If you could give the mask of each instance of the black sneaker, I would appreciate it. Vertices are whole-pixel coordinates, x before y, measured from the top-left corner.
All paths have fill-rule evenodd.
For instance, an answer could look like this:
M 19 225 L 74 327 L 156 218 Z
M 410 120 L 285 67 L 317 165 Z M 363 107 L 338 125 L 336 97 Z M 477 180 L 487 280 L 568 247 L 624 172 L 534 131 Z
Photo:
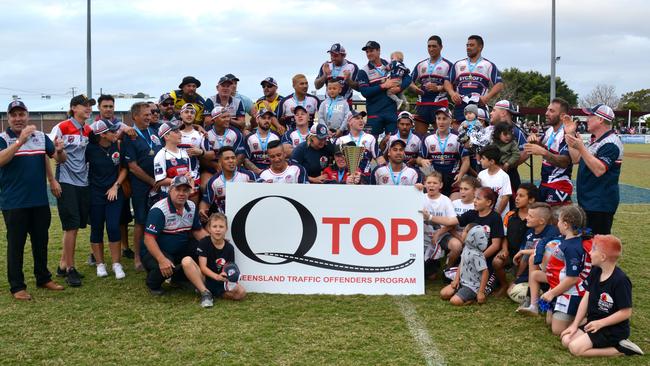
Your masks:
M 67 271 L 59 266 L 57 266 L 56 272 L 56 276 L 59 277 L 66 277 L 67 275 Z
M 164 295 L 165 292 L 164 291 L 162 288 L 157 288 L 159 289 L 149 289 L 150 294 L 153 296 L 160 296 Z
M 213 297 L 212 293 L 208 290 L 207 290 L 202 293 L 201 292 L 200 306 L 204 308 L 208 308 L 213 307 Z
M 618 351 L 622 352 L 626 355 L 644 355 L 644 353 L 640 348 L 639 346 L 632 342 L 628 339 L 624 339 L 619 342 L 619 347 L 616 347 Z
M 70 267 L 67 272 L 66 282 L 67 282 L 69 286 L 74 287 L 78 287 L 82 286 L 81 277 L 78 271 L 74 267 Z
M 129 248 L 124 248 L 122 252 L 122 256 L 129 259 L 134 259 L 134 255 L 135 253 Z

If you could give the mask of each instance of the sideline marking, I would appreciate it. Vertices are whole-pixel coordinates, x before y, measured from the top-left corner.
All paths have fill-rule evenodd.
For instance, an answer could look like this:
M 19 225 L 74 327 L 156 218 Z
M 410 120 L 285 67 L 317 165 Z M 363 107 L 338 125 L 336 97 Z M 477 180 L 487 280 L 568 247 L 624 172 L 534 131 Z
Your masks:
M 417 313 L 416 309 L 412 302 L 404 296 L 394 296 L 394 301 L 402 314 L 405 320 L 409 330 L 426 362 L 427 365 L 444 365 L 446 364 L 442 356 L 435 345 Z

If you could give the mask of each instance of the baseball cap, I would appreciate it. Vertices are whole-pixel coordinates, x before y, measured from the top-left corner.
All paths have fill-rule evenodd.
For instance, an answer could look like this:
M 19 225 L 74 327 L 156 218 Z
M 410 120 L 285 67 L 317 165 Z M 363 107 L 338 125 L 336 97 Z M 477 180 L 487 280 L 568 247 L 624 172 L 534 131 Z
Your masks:
M 414 122 L 414 117 L 410 112 L 406 111 L 403 111 L 398 114 L 398 120 L 403 118 L 407 118 L 408 119 L 412 122 Z
M 180 126 L 178 124 L 169 122 L 164 122 L 160 127 L 158 133 L 158 137 L 162 138 L 171 131 L 179 130 Z
M 367 116 L 367 113 L 364 111 L 360 111 L 352 110 L 348 113 L 347 118 L 348 121 L 353 118 L 358 117 L 362 117 L 362 118 Z
M 261 81 L 260 85 L 264 86 L 264 83 L 268 83 L 273 85 L 277 87 L 278 85 L 276 81 L 273 77 L 268 77 Z
M 597 104 L 590 108 L 583 108 L 582 111 L 589 116 L 591 115 L 595 115 L 604 119 L 609 122 L 613 121 L 615 115 L 612 109 L 608 106 L 604 104 Z
M 268 109 L 263 108 L 258 111 L 257 116 L 258 117 L 265 116 L 263 115 L 270 114 L 272 117 L 276 115 L 275 114 L 273 111 Z
M 90 126 L 92 130 L 95 135 L 99 135 L 108 131 L 116 132 L 119 128 L 118 124 L 113 123 L 107 119 L 101 119 L 90 125 L 92 126 Z
M 435 112 L 436 116 L 438 113 L 442 113 L 446 115 L 448 118 L 452 118 L 452 114 L 450 110 L 447 108 L 443 107 L 439 109 Z
M 346 54 L 346 51 L 344 47 L 339 43 L 334 43 L 327 52 L 328 53 L 342 54 Z
M 220 105 L 214 107 L 211 112 L 211 117 L 214 118 L 218 117 L 227 113 L 228 111 L 227 109 Z
M 391 148 L 397 144 L 402 145 L 403 149 L 404 148 L 406 147 L 406 143 L 402 140 L 398 138 L 394 140 L 390 143 L 389 148 Z
M 302 109 L 305 113 L 309 113 L 308 112 L 305 107 L 301 105 L 298 105 L 293 108 L 293 113 L 295 114 L 298 109 Z
M 327 125 L 320 123 L 319 124 L 315 124 L 310 131 L 310 134 L 315 136 L 319 139 L 325 139 L 329 137 Z
M 15 101 L 10 102 L 7 109 L 7 113 L 9 113 L 15 108 L 19 108 L 25 110 L 23 111 L 28 111 L 27 107 L 26 106 L 23 101 L 17 100 L 13 100 Z
M 511 102 L 507 100 L 501 100 L 496 103 L 495 104 L 493 108 L 498 109 L 504 109 L 511 113 L 513 115 L 519 115 L 519 113 Z
M 468 113 L 469 112 L 473 113 L 478 116 L 478 109 L 477 105 L 473 104 L 468 104 L 464 109 L 464 113 Z
M 178 186 L 186 185 L 190 187 L 192 186 L 190 182 L 186 176 L 184 175 L 180 175 L 173 178 L 171 184 L 170 183 L 170 188 L 180 187 Z
M 478 109 L 477 119 L 481 119 L 489 122 L 490 120 L 489 113 L 483 109 Z
M 224 76 L 228 78 L 232 81 L 234 81 L 238 82 L 241 80 L 234 75 L 230 73 L 229 73 Z
M 84 105 L 89 104 L 87 105 L 92 106 L 96 104 L 96 103 L 95 99 L 90 98 L 92 99 L 87 98 L 84 94 L 80 94 L 71 98 L 70 105 L 70 107 L 73 107 L 77 105 Z
M 227 82 L 228 82 L 232 83 L 233 81 L 234 80 L 227 76 L 224 76 L 220 78 L 218 82 L 218 85 L 221 85 Z
M 335 144 L 334 149 L 334 155 L 343 155 L 343 145 L 339 144 Z
M 240 273 L 240 271 L 237 265 L 233 262 L 229 262 L 224 266 L 223 270 L 229 282 L 231 282 L 235 283 L 239 281 Z
M 181 83 L 179 84 L 179 88 L 183 88 L 183 86 L 188 84 L 193 83 L 197 85 L 197 88 L 201 86 L 201 82 L 199 80 L 192 76 L 187 76 L 183 78 Z
M 182 112 L 186 110 L 191 109 L 195 111 L 196 111 L 196 109 L 192 103 L 185 103 L 181 108 L 180 112 Z
M 363 46 L 362 51 L 366 51 L 368 49 L 380 49 L 380 46 L 378 42 L 374 41 L 368 41 L 364 47 Z
M 165 93 L 161 95 L 159 99 L 159 103 L 162 103 L 167 100 L 173 99 L 170 93 Z

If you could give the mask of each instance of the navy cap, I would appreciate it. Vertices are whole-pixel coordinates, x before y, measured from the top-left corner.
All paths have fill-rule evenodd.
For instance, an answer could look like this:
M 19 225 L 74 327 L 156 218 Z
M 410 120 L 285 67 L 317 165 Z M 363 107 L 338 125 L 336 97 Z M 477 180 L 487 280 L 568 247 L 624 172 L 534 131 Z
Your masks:
M 87 98 L 84 94 L 80 94 L 71 98 L 70 105 L 70 107 L 73 107 L 77 105 L 84 105 L 89 104 L 87 105 L 92 106 L 96 104 L 96 103 L 95 99 L 90 98 L 92 99 Z
M 309 133 L 315 136 L 319 139 L 325 139 L 329 137 L 327 125 L 321 123 L 314 125 Z
M 178 186 L 186 185 L 190 187 L 192 187 L 191 183 L 185 175 L 179 175 L 175 177 L 171 181 L 170 188 L 180 187 Z
M 266 83 L 270 84 L 277 87 L 278 85 L 276 81 L 273 77 L 268 77 L 261 81 L 260 85 L 262 85 L 262 86 Z
M 447 117 L 452 118 L 452 114 L 450 110 L 447 108 L 443 107 L 435 111 L 435 114 L 442 113 L 446 115 Z
M 201 82 L 199 80 L 192 76 L 187 76 L 183 78 L 181 83 L 179 84 L 179 88 L 181 88 L 181 89 L 186 85 L 192 83 L 196 84 L 197 88 L 201 86 Z
M 234 80 L 227 76 L 224 76 L 220 78 L 218 82 L 218 85 L 221 85 L 227 82 L 228 82 L 232 83 L 233 81 Z
M 406 143 L 402 140 L 398 138 L 397 138 L 390 143 L 389 148 L 391 148 L 396 145 L 402 145 L 403 149 L 404 148 L 406 147 Z
M 26 106 L 22 101 L 18 100 L 13 100 L 15 101 L 10 102 L 7 109 L 7 113 L 11 112 L 14 108 L 18 108 L 28 111 L 27 107 Z
M 120 125 L 112 122 L 110 120 L 106 119 L 101 119 L 91 124 L 90 128 L 94 131 L 92 132 L 96 135 L 99 135 L 108 131 L 115 132 L 119 129 Z
M 344 47 L 339 43 L 334 43 L 327 52 L 329 53 L 342 54 L 346 55 L 346 51 Z
M 378 42 L 374 41 L 368 41 L 364 47 L 363 46 L 362 51 L 366 51 L 368 49 L 380 49 L 380 46 Z
M 273 117 L 276 115 L 272 110 L 263 108 L 258 111 L 257 116 L 258 117 L 265 116 L 263 115 L 269 114 Z
M 295 114 L 298 109 L 302 109 L 305 113 L 309 113 L 308 112 L 305 107 L 301 105 L 298 105 L 293 108 L 293 112 L 294 116 Z
M 165 93 L 161 95 L 159 99 L 159 103 L 163 103 L 165 101 L 170 99 L 173 100 L 173 99 L 170 93 Z
M 238 82 L 241 80 L 234 75 L 230 73 L 229 73 L 224 76 L 228 78 L 232 81 L 234 81 Z
M 231 282 L 235 283 L 239 281 L 240 273 L 240 271 L 237 265 L 233 262 L 229 262 L 224 266 L 223 271 L 225 274 L 229 282 Z

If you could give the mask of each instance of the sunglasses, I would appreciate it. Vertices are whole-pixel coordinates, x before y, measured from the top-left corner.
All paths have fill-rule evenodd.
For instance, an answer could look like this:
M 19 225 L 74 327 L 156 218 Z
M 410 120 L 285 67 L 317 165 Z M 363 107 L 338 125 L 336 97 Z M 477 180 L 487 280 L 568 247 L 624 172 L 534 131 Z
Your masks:
M 165 102 L 160 104 L 163 106 L 172 106 L 175 104 L 172 102 Z
M 152 115 L 154 113 L 159 114 L 160 112 L 160 110 L 158 109 L 153 109 L 155 110 L 151 110 Z
M 271 88 L 275 87 L 275 85 L 269 84 L 265 84 L 264 83 L 263 88 Z

